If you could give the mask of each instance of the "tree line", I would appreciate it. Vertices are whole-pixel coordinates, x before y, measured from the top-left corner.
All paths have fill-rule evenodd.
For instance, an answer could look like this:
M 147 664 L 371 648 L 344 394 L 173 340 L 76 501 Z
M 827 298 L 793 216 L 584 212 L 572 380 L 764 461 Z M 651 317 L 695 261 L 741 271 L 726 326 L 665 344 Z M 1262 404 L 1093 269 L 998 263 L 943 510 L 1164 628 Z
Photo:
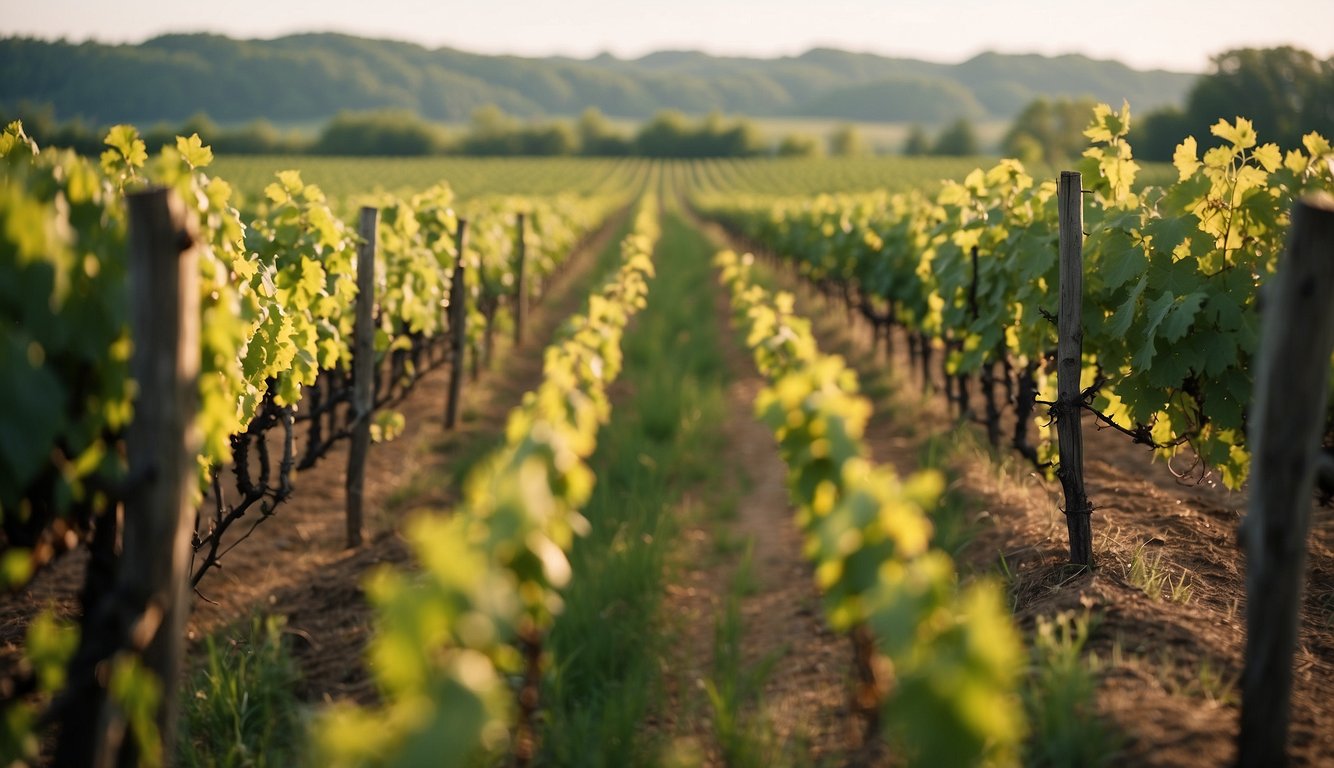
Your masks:
M 1286 46 L 1268 49 L 1235 49 L 1212 58 L 1212 72 L 1200 78 L 1188 92 L 1184 107 L 1169 107 L 1150 112 L 1132 124 L 1129 139 L 1138 159 L 1170 163 L 1180 139 L 1193 135 L 1205 147 L 1219 142 L 1208 130 L 1219 120 L 1244 115 L 1253 121 L 1256 132 L 1277 142 L 1284 149 L 1300 148 L 1302 136 L 1312 131 L 1334 136 L 1334 59 L 1321 60 L 1308 51 Z M 1029 162 L 1066 163 L 1078 157 L 1088 143 L 1083 134 L 1095 101 L 1091 99 L 1059 100 L 1036 99 L 1022 111 L 1001 143 L 1001 153 Z
M 407 109 L 433 121 L 462 122 L 488 103 L 530 120 L 552 115 L 573 118 L 590 105 L 608 114 L 645 121 L 664 108 L 700 116 L 715 111 L 756 116 L 816 117 L 855 122 L 920 122 L 936 125 L 958 118 L 1009 119 L 1034 97 L 1088 95 L 1117 102 L 1124 95 L 1141 110 L 1180 102 L 1193 74 L 1135 71 L 1120 63 L 1075 56 L 1050 57 L 986 53 L 955 65 L 826 49 L 775 59 L 721 56 L 685 51 L 662 51 L 631 60 L 605 55 L 585 60 L 475 54 L 447 48 L 431 50 L 415 44 L 337 34 L 295 34 L 268 40 L 238 40 L 214 34 L 167 34 L 132 46 L 0 37 L 0 104 L 50 103 L 61 120 L 80 116 L 94 124 L 180 122 L 201 111 L 222 123 L 240 125 L 260 117 L 284 124 L 318 124 L 345 110 Z
M 637 156 L 663 158 L 782 156 L 849 156 L 871 154 L 872 148 L 855 124 L 837 125 L 824 136 L 794 131 L 773 141 L 747 118 L 727 118 L 715 112 L 697 120 L 676 111 L 663 111 L 633 130 L 620 127 L 595 108 L 586 109 L 577 120 L 524 121 L 491 104 L 476 110 L 465 129 L 451 129 L 408 110 L 383 110 L 341 113 L 324 125 L 314 137 L 280 129 L 263 119 L 225 129 L 201 113 L 178 125 L 162 124 L 144 130 L 144 138 L 150 148 L 174 143 L 176 136 L 197 134 L 221 154 L 299 154 L 349 156 Z M 49 108 L 24 105 L 10 113 L 0 109 L 5 121 L 19 119 L 39 144 L 72 148 L 81 154 L 95 156 L 103 152 L 106 128 L 77 120 L 58 122 Z M 922 154 L 977 154 L 979 145 L 967 121 L 959 120 L 933 143 L 922 135 Z

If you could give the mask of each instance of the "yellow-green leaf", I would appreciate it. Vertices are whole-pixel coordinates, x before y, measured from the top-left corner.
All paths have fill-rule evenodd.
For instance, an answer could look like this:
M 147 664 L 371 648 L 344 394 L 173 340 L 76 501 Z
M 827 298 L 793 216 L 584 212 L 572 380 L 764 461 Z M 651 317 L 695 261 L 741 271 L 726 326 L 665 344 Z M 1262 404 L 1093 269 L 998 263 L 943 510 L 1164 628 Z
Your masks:
M 132 168 L 142 168 L 147 159 L 146 146 L 133 126 L 121 124 L 111 128 L 103 142 L 118 152 L 124 160 L 125 164 Z
M 1220 119 L 1218 123 L 1211 127 L 1211 133 L 1231 143 L 1239 149 L 1245 149 L 1255 146 L 1257 142 L 1257 137 L 1252 122 L 1245 118 L 1237 117 L 1235 125 L 1228 124 L 1226 120 Z
M 1173 163 L 1179 173 L 1179 181 L 1184 181 L 1196 173 L 1200 166 L 1197 143 L 1194 137 L 1190 136 L 1177 146 L 1173 156 Z
M 214 157 L 210 147 L 204 146 L 197 132 L 187 138 L 178 136 L 176 140 L 176 146 L 182 157 L 193 169 L 204 168 L 211 164 Z
M 1278 146 L 1273 143 L 1268 143 L 1254 149 L 1253 158 L 1264 168 L 1266 172 L 1272 173 L 1282 166 L 1282 155 Z

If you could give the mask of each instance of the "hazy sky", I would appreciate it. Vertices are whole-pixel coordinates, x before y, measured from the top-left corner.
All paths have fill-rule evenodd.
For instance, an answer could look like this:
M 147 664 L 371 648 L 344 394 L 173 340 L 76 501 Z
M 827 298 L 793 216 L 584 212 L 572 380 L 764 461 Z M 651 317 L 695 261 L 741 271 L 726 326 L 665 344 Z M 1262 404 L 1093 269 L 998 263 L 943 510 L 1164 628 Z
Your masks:
M 653 50 L 691 48 L 721 54 L 773 56 L 798 53 L 817 45 L 951 62 L 988 50 L 1053 54 L 1079 52 L 1100 58 L 1116 58 L 1138 68 L 1159 67 L 1204 72 L 1210 55 L 1232 47 L 1293 44 L 1325 57 L 1334 56 L 1334 0 L 960 0 L 620 0 L 362 0 L 221 0 L 207 3 L 154 0 L 0 0 L 0 34 L 134 43 L 163 32 L 210 31 L 237 37 L 272 37 L 299 31 L 336 31 L 488 53 L 594 55 L 605 50 L 621 56 L 638 56 Z

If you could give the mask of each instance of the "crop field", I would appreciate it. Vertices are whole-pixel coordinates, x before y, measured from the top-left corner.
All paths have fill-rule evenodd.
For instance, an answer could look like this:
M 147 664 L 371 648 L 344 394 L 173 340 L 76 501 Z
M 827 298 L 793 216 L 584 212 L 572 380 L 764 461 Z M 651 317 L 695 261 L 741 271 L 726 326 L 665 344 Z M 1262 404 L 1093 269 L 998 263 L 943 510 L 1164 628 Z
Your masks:
M 1184 139 L 1171 166 L 1135 162 L 1126 113 L 1099 106 L 1079 168 L 1032 168 L 996 158 L 642 159 L 218 157 L 194 135 L 151 155 L 133 127 L 114 127 L 99 160 L 36 146 L 16 123 L 0 139 L 0 385 L 7 412 L 0 424 L 0 765 L 367 766 L 1165 766 L 1266 765 L 1277 747 L 1291 766 L 1326 766 L 1334 752 L 1334 421 L 1328 402 L 1334 358 L 1334 148 L 1316 133 L 1284 153 L 1243 118 L 1218 122 L 1211 147 Z
M 379 191 L 394 193 L 415 192 L 445 180 L 459 198 L 468 198 L 495 195 L 549 196 L 565 192 L 584 194 L 615 193 L 633 184 L 647 169 L 648 163 L 642 159 L 516 158 L 434 158 L 240 156 L 219 158 L 212 170 L 234 185 L 245 199 L 259 198 L 276 173 L 288 169 L 299 169 L 306 180 L 320 186 L 332 199 L 341 200 Z

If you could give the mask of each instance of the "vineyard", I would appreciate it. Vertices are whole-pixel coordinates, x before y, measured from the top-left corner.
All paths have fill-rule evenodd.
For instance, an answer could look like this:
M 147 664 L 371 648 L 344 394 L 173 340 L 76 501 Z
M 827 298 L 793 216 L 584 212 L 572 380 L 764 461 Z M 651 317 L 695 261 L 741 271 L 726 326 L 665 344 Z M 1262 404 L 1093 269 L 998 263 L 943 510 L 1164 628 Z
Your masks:
M 0 138 L 0 387 L 0 580 L 0 761 L 7 765 L 1276 765 L 1320 765 L 1334 749 L 1334 414 L 1328 403 L 1334 359 L 1334 148 L 1317 133 L 1281 149 L 1237 117 L 1180 142 L 1173 165 L 1142 169 L 1127 139 L 1131 115 L 1102 105 L 1091 115 L 1078 171 L 975 159 L 786 160 L 217 158 L 195 135 L 151 152 L 131 126 L 112 129 L 100 160 L 36 145 L 16 122 Z

